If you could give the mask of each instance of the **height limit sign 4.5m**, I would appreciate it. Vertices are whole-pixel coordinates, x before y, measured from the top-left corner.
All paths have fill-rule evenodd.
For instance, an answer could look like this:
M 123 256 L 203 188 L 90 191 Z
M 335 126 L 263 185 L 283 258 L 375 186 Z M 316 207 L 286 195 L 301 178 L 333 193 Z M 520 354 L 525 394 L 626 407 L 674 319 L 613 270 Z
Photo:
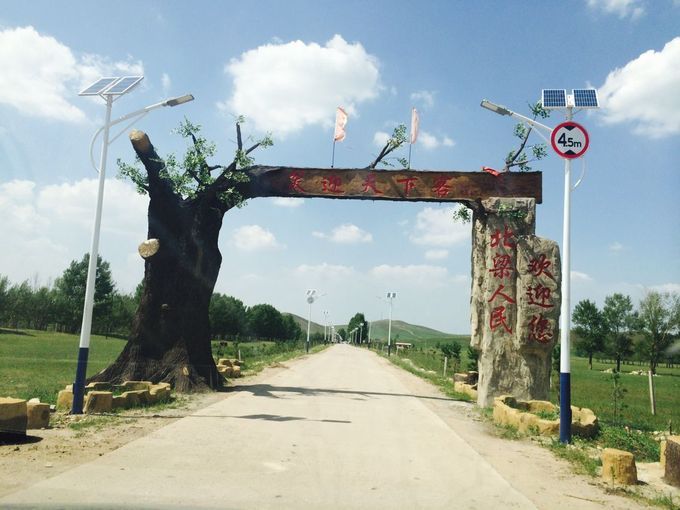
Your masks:
M 568 121 L 555 127 L 552 132 L 551 137 L 551 143 L 554 150 L 560 157 L 568 159 L 574 159 L 583 155 L 589 147 L 589 137 L 585 128 L 576 122 Z

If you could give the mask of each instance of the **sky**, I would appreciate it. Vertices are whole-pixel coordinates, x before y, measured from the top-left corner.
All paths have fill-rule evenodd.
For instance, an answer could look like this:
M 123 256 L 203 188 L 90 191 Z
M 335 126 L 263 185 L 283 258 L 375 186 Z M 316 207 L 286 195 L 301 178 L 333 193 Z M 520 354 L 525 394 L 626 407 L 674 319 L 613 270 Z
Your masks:
M 32 2 L 4 2 L 0 14 L 0 273 L 14 282 L 48 285 L 74 260 L 89 252 L 98 179 L 88 151 L 93 134 L 104 123 L 104 100 L 77 96 L 79 91 L 102 76 L 145 75 L 142 84 L 113 104 L 114 118 L 174 96 L 192 93 L 196 100 L 181 106 L 156 110 L 131 126 L 147 132 L 160 154 L 181 154 L 187 145 L 173 130 L 186 115 L 219 148 L 214 163 L 230 163 L 235 152 L 235 116 L 245 115 L 244 134 L 256 139 L 271 131 L 275 146 L 253 153 L 258 164 L 329 168 L 336 107 L 343 106 L 349 115 L 346 140 L 336 145 L 336 167 L 367 167 L 397 123 L 409 124 L 411 107 L 420 112 L 420 134 L 412 149 L 412 169 L 479 171 L 483 165 L 501 169 L 505 154 L 516 146 L 512 120 L 479 108 L 484 97 L 525 115 L 543 88 L 598 88 L 602 109 L 579 112 L 574 119 L 589 131 L 590 146 L 585 156 L 573 162 L 573 174 L 586 176 L 572 196 L 572 306 L 584 298 L 602 305 L 606 296 L 620 291 L 638 302 L 648 290 L 680 291 L 680 0 L 575 0 L 568 2 L 359 1 L 145 2 Z M 224 259 L 215 290 L 240 298 L 247 306 L 268 302 L 280 310 L 307 317 L 306 289 L 316 289 L 321 296 L 311 309 L 314 321 L 344 324 L 358 311 L 371 321 L 388 318 L 387 292 L 395 292 L 393 318 L 465 335 L 470 331 L 470 226 L 452 221 L 455 204 L 257 198 L 225 215 L 219 245 Z M 142 278 L 144 264 L 136 249 L 145 238 L 147 198 L 136 193 L 131 183 L 117 178 L 116 159 L 132 162 L 135 155 L 124 132 L 109 148 L 100 248 L 120 291 L 131 292 Z M 537 235 L 562 242 L 564 163 L 550 148 L 548 157 L 531 166 L 543 173 L 543 203 L 537 206 Z M 564 121 L 564 112 L 555 111 L 545 122 L 553 127 Z

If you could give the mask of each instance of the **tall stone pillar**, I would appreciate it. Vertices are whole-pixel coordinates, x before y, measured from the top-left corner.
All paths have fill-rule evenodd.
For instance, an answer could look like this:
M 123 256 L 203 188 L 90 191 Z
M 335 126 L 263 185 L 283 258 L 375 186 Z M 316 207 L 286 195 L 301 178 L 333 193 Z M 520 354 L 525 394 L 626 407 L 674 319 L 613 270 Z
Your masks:
M 473 213 L 471 319 L 471 344 L 479 353 L 478 405 L 486 407 L 493 404 L 493 398 L 503 394 L 510 394 L 520 399 L 549 399 L 551 352 L 557 339 L 561 298 L 561 264 L 557 242 L 535 236 L 535 199 L 520 199 L 491 198 L 482 201 Z

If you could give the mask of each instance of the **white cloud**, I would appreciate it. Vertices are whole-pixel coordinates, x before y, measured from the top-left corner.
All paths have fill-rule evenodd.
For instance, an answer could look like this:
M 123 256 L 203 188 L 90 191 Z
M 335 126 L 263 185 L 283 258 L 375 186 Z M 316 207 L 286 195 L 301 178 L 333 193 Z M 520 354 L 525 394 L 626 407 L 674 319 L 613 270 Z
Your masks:
M 85 120 L 85 113 L 71 102 L 78 90 L 100 78 L 117 72 L 123 74 L 143 74 L 143 65 L 139 62 L 112 62 L 105 58 L 95 55 L 85 55 L 78 59 L 69 48 L 51 36 L 42 35 L 31 26 L 0 30 L 0 102 L 11 106 L 26 115 L 70 122 L 80 122 Z
M 463 206 L 456 206 L 454 207 L 436 208 L 427 207 L 417 214 L 415 226 L 409 237 L 412 242 L 416 244 L 431 246 L 450 246 L 467 241 L 470 237 L 470 225 L 454 221 L 453 216 L 457 208 Z
M 439 138 L 426 131 L 420 131 L 417 142 L 421 144 L 424 148 L 429 150 L 438 148 L 442 146 L 451 147 L 455 145 L 455 143 L 450 137 L 446 136 Z
M 235 229 L 232 234 L 231 241 L 236 248 L 242 251 L 250 252 L 262 250 L 273 249 L 282 247 L 277 241 L 274 234 L 258 225 L 247 225 Z
M 446 249 L 432 249 L 426 251 L 424 255 L 426 260 L 441 260 L 447 258 L 450 252 Z
M 571 280 L 573 281 L 577 281 L 588 282 L 593 280 L 591 276 L 585 273 L 577 271 L 572 270 L 570 273 L 571 275 Z
M 349 44 L 340 35 L 336 35 L 323 46 L 298 40 L 283 44 L 267 44 L 245 52 L 237 59 L 232 59 L 224 69 L 233 79 L 233 95 L 221 107 L 235 114 L 243 114 L 259 131 L 271 131 L 281 136 L 296 132 L 310 125 L 332 127 L 336 107 L 343 106 L 351 118 L 357 114 L 357 105 L 378 96 L 381 89 L 378 60 L 367 52 L 360 43 Z
M 640 0 L 587 0 L 587 3 L 590 8 L 602 11 L 609 14 L 614 14 L 622 19 L 630 16 L 631 19 L 635 20 L 642 16 L 645 12 L 644 3 Z
M 312 235 L 321 239 L 326 239 L 332 242 L 340 244 L 348 244 L 367 243 L 373 240 L 372 234 L 352 224 L 343 224 L 333 229 L 330 235 L 322 232 L 313 232 Z
M 172 83 L 171 79 L 167 73 L 163 73 L 161 77 L 161 82 L 162 90 L 164 95 L 167 95 L 171 89 Z
M 610 72 L 604 83 L 599 89 L 599 95 L 603 107 L 604 118 L 607 123 L 632 123 L 636 133 L 655 138 L 659 138 L 680 133 L 680 55 L 680 36 L 667 43 L 661 51 L 648 50 L 637 58 L 629 62 L 623 67 Z
M 410 97 L 411 101 L 418 102 L 427 108 L 430 108 L 434 106 L 434 98 L 435 94 L 433 91 L 421 90 L 416 92 L 411 93 Z
M 277 197 L 272 199 L 272 203 L 277 206 L 289 208 L 296 208 L 302 206 L 304 203 L 304 199 L 300 198 L 290 197 Z
M 349 277 L 353 276 L 355 272 L 354 268 L 349 266 L 328 264 L 324 262 L 323 264 L 313 265 L 302 264 L 295 269 L 296 273 L 301 276 L 306 276 L 319 279 L 319 278 L 330 279 L 339 279 L 344 280 Z
M 665 284 L 654 285 L 649 287 L 649 289 L 659 292 L 666 293 L 676 293 L 680 294 L 680 283 L 663 283 Z
M 375 145 L 382 148 L 386 144 L 390 137 L 390 134 L 387 133 L 382 131 L 379 131 L 374 134 L 374 136 L 373 140 Z
M 398 282 L 402 285 L 422 285 L 435 287 L 444 285 L 448 277 L 448 272 L 446 268 L 440 266 L 426 265 L 391 265 L 383 264 L 370 269 L 370 275 L 376 278 L 393 282 Z
M 615 253 L 620 252 L 624 250 L 624 246 L 619 242 L 617 241 L 613 243 L 608 247 L 610 251 L 615 252 Z

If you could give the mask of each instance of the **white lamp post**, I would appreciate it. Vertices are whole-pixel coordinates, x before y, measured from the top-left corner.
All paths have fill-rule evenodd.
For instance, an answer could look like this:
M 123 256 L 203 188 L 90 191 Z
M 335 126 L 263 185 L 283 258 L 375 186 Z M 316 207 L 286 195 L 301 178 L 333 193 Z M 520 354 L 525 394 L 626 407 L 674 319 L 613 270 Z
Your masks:
M 571 159 L 580 156 L 587 148 L 587 143 L 580 155 L 565 156 L 560 154 L 565 160 L 564 182 L 562 265 L 561 269 L 562 275 L 561 289 L 562 297 L 560 313 L 560 441 L 564 443 L 571 443 L 571 424 L 572 414 L 571 409 L 570 374 L 570 213 L 571 191 L 577 187 L 582 181 L 583 175 L 572 187 L 571 180 Z M 572 120 L 574 107 L 581 108 L 598 108 L 597 92 L 593 89 L 575 89 L 572 95 L 567 95 L 565 89 L 550 89 L 543 91 L 542 98 L 543 107 L 551 109 L 565 109 L 568 123 Z M 503 106 L 495 104 L 484 99 L 481 103 L 482 107 L 500 115 L 516 117 L 531 126 L 544 130 L 552 140 L 553 129 L 534 120 L 512 111 Z M 535 131 L 549 143 L 548 138 L 539 131 Z
M 391 331 L 392 313 L 393 299 L 397 297 L 395 292 L 387 292 L 387 299 L 389 302 L 389 309 L 388 332 L 388 356 L 391 356 Z
M 82 96 L 101 96 L 106 102 L 106 110 L 105 123 L 95 134 L 90 145 L 90 155 L 94 166 L 99 172 L 98 191 L 88 269 L 76 374 L 73 390 L 72 414 L 83 414 L 83 399 L 90 340 L 98 254 L 107 155 L 109 145 L 118 138 L 123 131 L 110 140 L 109 136 L 110 128 L 115 125 L 134 118 L 133 122 L 146 115 L 152 110 L 165 106 L 175 106 L 193 100 L 193 96 L 188 95 L 163 101 L 111 121 L 112 103 L 119 98 L 133 89 L 143 79 L 141 75 L 113 78 L 102 78 L 78 94 Z M 99 168 L 97 168 L 92 157 L 92 151 L 96 138 L 103 130 L 103 138 Z

